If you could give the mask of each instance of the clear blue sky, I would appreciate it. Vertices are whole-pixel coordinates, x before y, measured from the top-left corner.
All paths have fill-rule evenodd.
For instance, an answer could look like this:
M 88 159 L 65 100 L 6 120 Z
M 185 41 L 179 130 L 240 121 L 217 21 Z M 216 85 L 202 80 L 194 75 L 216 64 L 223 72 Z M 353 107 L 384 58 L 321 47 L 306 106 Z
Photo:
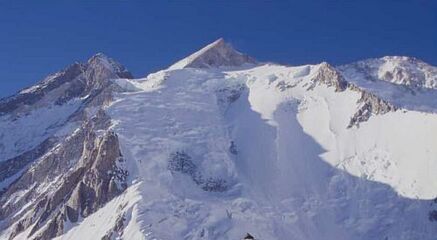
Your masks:
M 12 1 L 0 0 L 0 97 L 9 95 L 40 80 L 50 73 L 56 72 L 74 61 L 84 61 L 96 52 L 103 52 L 122 63 L 137 77 L 144 76 L 148 73 L 161 69 L 219 37 L 223 37 L 240 50 L 258 59 L 291 64 L 317 63 L 323 61 L 340 64 L 371 57 L 378 57 L 386 55 L 408 55 L 420 58 L 437 66 L 437 0 L 349 0 L 251 1 L 247 0 L 197 1 L 180 0 L 172 1 L 133 1 L 121 0 L 115 1 L 93 0 L 75 1 Z

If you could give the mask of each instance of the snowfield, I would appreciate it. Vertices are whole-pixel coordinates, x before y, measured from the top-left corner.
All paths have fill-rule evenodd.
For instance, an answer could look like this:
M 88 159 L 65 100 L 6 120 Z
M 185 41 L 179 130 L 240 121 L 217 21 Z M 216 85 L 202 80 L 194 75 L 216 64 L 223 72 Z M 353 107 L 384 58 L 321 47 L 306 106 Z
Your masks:
M 428 221 L 429 204 L 418 199 L 433 199 L 437 194 L 437 182 L 431 180 L 437 168 L 435 159 L 437 147 L 433 134 L 437 128 L 437 118 L 432 114 L 403 110 L 372 117 L 358 127 L 347 128 L 351 117 L 356 112 L 359 93 L 352 91 L 336 92 L 334 88 L 320 85 L 308 91 L 309 82 L 321 66 L 286 67 L 268 64 L 246 69 L 180 69 L 164 71 L 159 81 L 154 74 L 148 79 L 136 80 L 124 80 L 122 86 L 137 86 L 134 90 L 128 87 L 108 109 L 122 144 L 122 152 L 129 159 L 131 180 L 140 183 L 136 193 L 139 200 L 132 211 L 125 236 L 135 236 L 140 230 L 144 239 L 239 239 L 246 231 L 261 239 L 375 239 L 384 236 L 395 239 L 429 239 L 437 230 L 432 222 Z M 196 167 L 197 174 L 216 180 L 223 180 L 226 191 L 205 192 L 189 171 L 181 172 L 169 170 L 169 162 L 174 152 L 186 153 Z M 160 82 L 159 87 L 147 81 Z
M 334 68 L 327 63 L 291 67 L 257 62 L 243 54 L 231 51 L 223 40 L 219 40 L 167 69 L 140 79 L 112 79 L 119 89 L 105 109 L 111 120 L 110 129 L 117 133 L 124 162 L 123 167 L 129 172 L 127 189 L 91 215 L 76 222 L 65 221 L 60 239 L 94 240 L 112 231 L 111 239 L 129 239 L 160 240 L 191 239 L 232 240 L 241 239 L 248 233 L 261 240 L 289 239 L 298 240 L 350 239 L 359 240 L 388 240 L 437 239 L 437 218 L 430 213 L 436 212 L 437 182 L 434 177 L 437 172 L 437 103 L 434 97 L 435 75 L 421 72 L 431 68 L 420 61 L 419 72 L 409 71 L 426 78 L 400 78 L 406 75 L 388 76 L 387 71 L 400 72 L 399 67 L 411 60 L 404 58 L 387 58 Z M 13 122 L 0 126 L 4 137 L 22 139 L 35 137 L 35 145 L 43 133 L 26 131 L 30 136 L 13 135 L 4 129 L 14 129 Z M 55 108 L 43 114 L 54 114 L 76 108 L 73 102 L 61 108 Z M 10 157 L 17 153 L 4 150 L 24 151 L 28 147 L 16 148 L 0 148 L 0 154 Z M 381 106 L 389 103 L 395 106 L 386 111 L 374 109 Z M 13 239 L 26 239 L 29 233 L 27 229 Z M 52 125 L 61 119 L 54 119 L 46 125 Z M 373 69 L 363 76 L 362 69 Z M 19 120 L 29 122 L 32 115 Z M 8 238 L 6 230 L 0 239 Z M 351 121 L 357 114 L 359 121 Z

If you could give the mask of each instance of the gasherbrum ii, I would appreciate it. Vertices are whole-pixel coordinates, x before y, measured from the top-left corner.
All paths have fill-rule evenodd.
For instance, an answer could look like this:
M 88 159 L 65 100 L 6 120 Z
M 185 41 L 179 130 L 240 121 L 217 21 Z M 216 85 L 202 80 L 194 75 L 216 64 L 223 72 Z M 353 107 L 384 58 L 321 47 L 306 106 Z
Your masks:
M 32 86 L 0 101 L 0 239 L 50 239 L 93 240 L 97 239 L 222 240 L 248 239 L 277 240 L 317 240 L 336 239 L 359 240 L 429 240 L 437 238 L 437 68 L 415 58 L 394 56 L 366 60 L 341 66 L 334 66 L 324 62 L 316 65 L 288 66 L 261 62 L 232 48 L 229 43 L 220 39 L 167 68 L 142 78 L 134 78 L 125 67 L 103 54 L 97 54 L 84 63 L 75 63 Z

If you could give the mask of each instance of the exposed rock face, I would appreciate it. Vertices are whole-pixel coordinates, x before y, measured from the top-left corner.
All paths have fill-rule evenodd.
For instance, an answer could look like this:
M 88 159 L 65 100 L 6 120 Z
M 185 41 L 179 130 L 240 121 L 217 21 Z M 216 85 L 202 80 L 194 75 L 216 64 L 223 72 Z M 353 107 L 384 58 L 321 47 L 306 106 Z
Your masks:
M 359 127 L 359 123 L 367 121 L 372 115 L 379 115 L 384 114 L 391 111 L 396 111 L 397 109 L 394 105 L 382 99 L 376 95 L 352 83 L 347 82 L 341 73 L 336 69 L 332 66 L 325 62 L 320 65 L 316 75 L 312 77 L 311 82 L 312 83 L 308 88 L 308 90 L 312 90 L 316 85 L 322 84 L 331 87 L 335 88 L 335 91 L 340 92 L 344 91 L 347 89 L 354 91 L 359 92 L 361 96 L 357 103 L 359 104 L 359 108 L 350 121 L 348 128 L 355 126 Z
M 353 84 L 349 84 L 349 89 L 359 92 L 361 96 L 358 102 L 361 106 L 351 119 L 348 128 L 355 126 L 359 126 L 359 123 L 367 121 L 372 115 L 379 115 L 387 113 L 392 111 L 396 111 L 398 108 L 388 102 L 369 92 L 359 88 Z
M 170 69 L 193 68 L 201 68 L 224 67 L 236 67 L 241 66 L 245 64 L 255 64 L 256 62 L 254 59 L 233 49 L 230 44 L 227 43 L 221 38 L 207 46 L 195 53 L 171 66 Z
M 100 90 L 112 83 L 109 80 L 116 78 L 132 78 L 132 75 L 121 65 L 102 54 L 98 54 L 89 59 L 87 63 L 76 63 L 57 73 L 49 76 L 38 84 L 30 88 L 22 90 L 17 94 L 11 97 L 0 100 L 0 116 L 17 111 L 29 111 L 28 106 L 34 105 L 42 105 L 53 102 L 58 105 L 64 104 L 74 98 L 81 97 L 85 97 L 95 91 Z M 36 104 L 43 101 L 45 103 Z
M 78 63 L 75 63 L 64 70 L 55 74 L 49 76 L 45 79 L 39 84 L 29 89 L 26 89 L 20 92 L 16 95 L 8 98 L 2 99 L 0 102 L 0 116 L 10 113 L 27 105 L 32 105 L 39 101 L 53 90 L 58 88 L 67 83 L 77 78 L 84 72 L 86 67 L 82 64 Z M 75 85 L 73 89 L 77 88 Z
M 3 114 L 19 111 L 21 106 L 30 104 L 25 96 L 29 96 L 36 103 L 62 89 L 62 94 L 56 94 L 56 104 L 62 104 L 76 98 L 84 98 L 82 104 L 68 119 L 64 124 L 77 125 L 76 129 L 63 138 L 51 137 L 33 149 L 9 160 L 0 162 L 0 181 L 5 179 L 25 169 L 21 176 L 6 188 L 3 192 L 0 199 L 0 220 L 4 221 L 0 227 L 2 229 L 12 224 L 13 230 L 8 238 L 12 239 L 30 227 L 32 227 L 26 237 L 30 239 L 49 239 L 63 234 L 65 221 L 74 222 L 78 221 L 79 217 L 85 217 L 94 212 L 116 196 L 122 193 L 126 187 L 126 178 L 128 174 L 124 167 L 124 160 L 121 154 L 117 135 L 110 130 L 111 120 L 105 112 L 104 106 L 112 101 L 112 93 L 117 89 L 110 79 L 132 76 L 122 67 L 100 53 L 92 58 L 85 64 L 77 64 L 45 80 L 37 87 L 28 92 L 21 93 L 11 98 L 2 101 L 3 109 L 7 109 Z
M 348 84 L 337 70 L 326 62 L 320 64 L 317 74 L 312 78 L 312 82 L 313 84 L 309 87 L 309 91 L 310 90 L 316 86 L 316 84 L 323 84 L 328 86 L 329 87 L 334 87 L 336 91 L 343 91 L 347 88 Z
M 107 124 L 102 121 L 109 123 L 109 119 L 101 112 L 100 114 L 86 123 L 58 149 L 39 161 L 14 184 L 8 190 L 4 195 L 1 202 L 2 206 L 2 217 L 9 216 L 25 204 L 24 200 L 14 204 L 4 203 L 17 191 L 23 190 L 32 183 L 36 182 L 42 184 L 50 182 L 55 191 L 40 193 L 37 187 L 29 191 L 26 199 L 36 199 L 31 214 L 22 215 L 12 236 L 16 235 L 31 225 L 35 224 L 29 236 L 38 239 L 49 239 L 63 233 L 62 225 L 64 221 L 76 222 L 80 216 L 85 217 L 92 213 L 123 191 L 126 187 L 126 178 L 128 173 L 122 168 L 123 160 L 119 148 L 117 135 L 112 131 L 105 129 L 101 129 L 97 127 Z M 55 178 L 57 174 L 62 175 L 61 179 Z M 104 133 L 97 133 L 104 130 Z
M 85 77 L 89 81 L 86 81 L 86 85 L 85 92 L 94 91 L 106 87 L 110 79 L 123 78 L 127 78 L 129 79 L 134 77 L 126 70 L 123 66 L 111 59 L 100 53 L 94 56 L 90 59 L 89 59 L 87 64 L 88 68 L 84 73 Z
M 300 236 L 300 227 L 304 233 L 316 223 L 334 219 L 332 236 L 339 236 L 339 231 L 367 237 L 385 236 L 387 226 L 400 235 L 416 230 L 415 219 L 437 222 L 437 208 L 408 200 L 398 199 L 398 193 L 367 179 L 358 179 L 334 168 L 338 162 L 332 161 L 329 166 L 319 159 L 320 153 L 331 151 L 333 157 L 343 161 L 367 163 L 378 162 L 389 163 L 384 152 L 379 160 L 369 155 L 369 162 L 357 161 L 368 159 L 348 155 L 338 149 L 343 143 L 343 135 L 334 136 L 333 141 L 340 141 L 330 149 L 322 149 L 319 143 L 331 136 L 345 132 L 360 135 L 352 129 L 341 131 L 350 119 L 349 128 L 358 126 L 374 115 L 385 114 L 398 108 L 365 88 L 347 82 L 341 72 L 326 63 L 305 66 L 302 70 L 273 68 L 235 69 L 204 69 L 219 67 L 235 67 L 256 62 L 252 59 L 235 51 L 221 39 L 179 63 L 173 68 L 203 68 L 173 71 L 165 70 L 143 82 L 120 79 L 114 85 L 111 79 L 132 77 L 125 68 L 99 53 L 86 63 L 77 63 L 36 85 L 0 102 L 0 125 L 6 121 L 18 121 L 31 115 L 35 109 L 44 109 L 48 106 L 63 106 L 74 101 L 79 103 L 62 118 L 41 131 L 45 133 L 41 141 L 15 154 L 3 154 L 5 138 L 0 127 L 0 182 L 4 188 L 0 192 L 0 238 L 51 239 L 67 233 L 74 235 L 88 227 L 87 223 L 110 214 L 111 226 L 101 221 L 96 239 L 123 239 L 132 234 L 130 226 L 138 224 L 138 233 L 162 239 L 161 230 L 183 236 L 172 239 L 214 239 L 233 232 L 233 239 L 241 239 L 247 231 L 251 232 L 243 239 L 253 239 L 269 233 L 286 232 L 290 228 Z M 128 173 L 120 145 L 139 172 L 134 177 L 139 184 L 126 191 Z M 184 193 L 173 193 L 173 188 L 191 186 L 192 182 L 195 198 L 185 194 L 193 189 L 183 189 Z M 115 103 L 113 94 L 124 89 L 131 92 L 119 96 Z M 175 223 L 183 225 L 178 234 L 171 228 Z M 330 125 L 326 135 L 317 127 Z M 69 231 L 69 227 L 87 217 L 85 221 Z M 344 207 L 354 210 L 360 209 L 349 216 Z M 90 216 L 115 198 L 113 202 L 96 214 Z M 159 194 L 148 186 L 159 185 Z M 331 116 L 341 117 L 341 125 L 337 123 Z M 147 87 L 164 83 L 163 88 L 155 91 L 159 86 Z M 318 120 L 316 114 L 324 114 L 325 109 L 327 114 Z M 35 134 L 28 134 L 23 140 L 33 138 Z M 376 231 L 360 231 L 366 228 L 376 228 Z M 190 183 L 178 185 L 181 179 Z M 266 120 L 276 120 L 275 126 Z M 160 144 L 164 148 L 155 148 L 154 144 Z M 343 109 L 357 109 L 353 113 Z M 344 160 L 337 156 L 348 156 Z M 373 220 L 369 226 L 369 215 Z M 116 198 L 125 191 L 126 195 Z
M 0 182 L 16 174 L 28 164 L 32 162 L 36 159 L 42 156 L 46 151 L 54 146 L 58 139 L 54 138 L 50 138 L 40 144 L 35 148 L 21 155 L 5 161 L 0 162 Z M 0 197 L 2 193 L 2 191 L 0 188 Z
M 12 237 L 31 225 L 35 224 L 29 236 L 38 239 L 48 239 L 59 235 L 63 233 L 62 225 L 64 221 L 76 222 L 80 216 L 85 217 L 92 213 L 123 191 L 126 187 L 126 178 L 128 173 L 122 167 L 124 161 L 120 153 L 117 135 L 108 129 L 110 120 L 101 110 L 96 116 L 87 122 L 83 126 L 56 149 L 41 159 L 15 183 L 5 193 L 0 202 L 3 207 L 1 213 L 2 218 L 9 216 L 21 208 L 29 199 L 34 199 L 35 204 L 32 208 L 31 214 L 20 214 L 18 218 L 13 218 L 12 221 L 19 220 Z M 50 184 L 55 190 L 48 193 L 39 191 L 37 187 L 30 189 L 25 198 L 13 204 L 6 201 L 16 192 L 26 190 L 26 187 L 35 182 L 39 184 Z M 61 179 L 55 177 L 61 175 Z

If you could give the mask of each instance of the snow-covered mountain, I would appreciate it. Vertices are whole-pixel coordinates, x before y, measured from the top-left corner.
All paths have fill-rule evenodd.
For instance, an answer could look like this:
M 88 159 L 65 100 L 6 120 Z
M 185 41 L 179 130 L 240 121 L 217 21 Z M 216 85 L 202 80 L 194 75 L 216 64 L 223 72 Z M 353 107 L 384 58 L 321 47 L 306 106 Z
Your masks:
M 257 239 L 312 239 L 435 239 L 437 235 L 437 180 L 437 115 L 436 68 L 417 59 L 406 57 L 387 57 L 362 61 L 338 67 L 325 63 L 315 65 L 289 66 L 258 62 L 252 58 L 233 49 L 231 45 L 220 39 L 164 70 L 136 79 L 120 64 L 102 54 L 95 55 L 86 63 L 76 63 L 15 95 L 0 101 L 0 226 L 0 239 L 211 239 L 243 239 L 248 233 Z
M 388 56 L 378 59 L 370 59 L 350 64 L 343 67 L 348 74 L 355 74 L 372 81 L 376 81 L 381 80 L 401 85 L 404 85 L 415 88 L 429 88 L 433 89 L 437 88 L 437 67 L 432 66 L 418 59 L 410 57 L 400 56 Z

